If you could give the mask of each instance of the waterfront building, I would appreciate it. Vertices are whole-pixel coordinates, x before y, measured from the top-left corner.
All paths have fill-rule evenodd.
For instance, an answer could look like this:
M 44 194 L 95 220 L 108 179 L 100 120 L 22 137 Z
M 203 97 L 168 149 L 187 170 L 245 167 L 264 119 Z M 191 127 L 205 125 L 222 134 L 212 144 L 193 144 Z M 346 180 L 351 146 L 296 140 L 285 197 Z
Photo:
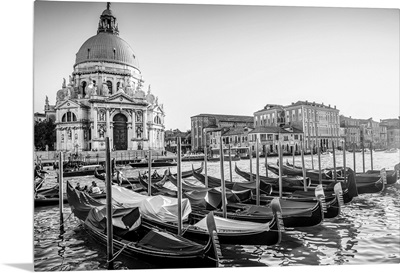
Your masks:
M 119 37 L 119 30 L 116 18 L 110 8 L 111 3 L 107 2 L 107 7 L 100 16 L 98 24 L 97 34 L 91 37 L 84 42 L 77 52 L 72 74 L 67 82 L 64 77 L 61 88 L 57 93 L 55 105 L 50 105 L 46 97 L 45 109 L 46 115 L 55 117 L 57 141 L 57 150 L 78 152 L 84 150 L 105 150 L 105 138 L 109 136 L 111 147 L 116 150 L 136 150 L 149 149 L 160 150 L 164 149 L 164 121 L 165 115 L 163 106 L 152 92 L 149 84 L 147 92 L 143 91 L 144 81 L 138 63 L 138 57 L 127 42 Z
M 336 147 L 341 143 L 339 129 L 339 110 L 334 106 L 326 105 L 313 102 L 303 101 L 299 101 L 286 106 L 272 104 L 268 104 L 262 109 L 254 113 L 254 122 L 255 128 L 274 126 L 288 126 L 304 133 L 304 138 L 305 150 L 309 151 L 311 148 L 315 147 L 318 141 L 323 149 L 331 148 L 332 142 L 334 140 Z
M 380 121 L 379 126 L 379 143 L 378 147 L 374 147 L 377 148 L 385 148 L 389 145 L 388 144 L 387 130 L 388 126 L 384 124 L 383 125 Z
M 182 132 L 178 129 L 173 129 L 175 130 L 166 130 L 165 133 L 165 150 L 171 152 L 176 153 L 177 151 L 177 137 L 181 137 L 181 149 L 182 153 L 185 153 L 191 150 L 191 133 L 190 131 L 186 132 Z
M 259 153 L 277 154 L 278 152 L 279 143 L 281 144 L 283 153 L 288 153 L 292 154 L 294 149 L 295 153 L 300 153 L 301 142 L 303 141 L 303 136 L 304 134 L 302 130 L 293 126 L 285 125 L 281 126 L 266 126 L 258 127 L 253 130 L 249 133 L 249 144 L 252 151 L 256 151 L 256 142 L 258 139 L 259 145 Z
M 228 128 L 245 127 L 252 127 L 254 118 L 251 116 L 229 115 L 211 114 L 199 114 L 191 117 L 191 133 L 192 151 L 203 151 L 204 147 L 204 135 L 206 138 L 207 148 L 210 144 L 210 140 L 213 136 L 209 136 L 208 132 L 214 129 Z M 208 130 L 205 134 L 204 129 Z
M 230 144 L 233 154 L 239 153 L 242 154 L 248 154 L 248 149 L 249 145 L 248 136 L 252 129 L 246 126 L 244 127 L 235 127 L 227 128 L 229 127 L 210 129 L 207 132 L 208 144 L 207 148 L 210 150 L 210 154 L 214 151 L 219 150 L 219 146 L 221 137 L 222 135 L 223 148 L 228 149 Z
M 361 139 L 360 120 L 351 117 L 347 117 L 343 115 L 340 115 L 340 126 L 343 130 L 343 136 L 345 140 L 346 145 L 346 149 L 350 149 L 354 147 L 359 148 L 360 148 Z
M 382 119 L 380 123 L 388 128 L 387 129 L 387 147 L 390 148 L 400 148 L 400 117 L 396 119 Z
M 372 118 L 368 118 L 370 119 L 361 119 L 359 120 L 360 128 L 360 134 L 361 148 L 369 148 L 372 142 L 373 147 L 377 147 L 380 146 L 380 129 L 379 122 L 374 121 Z

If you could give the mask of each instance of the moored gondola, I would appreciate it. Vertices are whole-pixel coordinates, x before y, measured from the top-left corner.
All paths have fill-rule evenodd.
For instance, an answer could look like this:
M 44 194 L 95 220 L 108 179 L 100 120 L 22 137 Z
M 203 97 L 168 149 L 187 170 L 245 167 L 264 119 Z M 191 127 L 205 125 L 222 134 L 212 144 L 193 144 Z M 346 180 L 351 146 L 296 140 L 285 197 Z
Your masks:
M 142 224 L 141 216 L 138 207 L 132 208 L 128 208 L 114 204 L 113 207 L 113 243 L 114 249 L 120 252 L 124 258 L 129 259 L 135 257 L 150 262 L 163 268 L 192 267 L 216 267 L 219 263 L 219 255 L 220 251 L 219 246 L 214 219 L 212 213 L 208 214 L 206 219 L 208 235 L 208 240 L 206 244 L 200 244 L 169 232 L 154 228 L 149 228 Z M 73 213 L 83 224 L 84 229 L 99 243 L 103 245 L 107 245 L 107 237 L 105 223 L 105 207 L 94 200 L 84 193 L 73 189 L 71 185 L 67 182 L 67 195 Z
M 324 215 L 321 201 L 317 200 L 309 200 L 309 202 L 298 202 L 294 200 L 280 199 L 280 203 L 282 210 L 282 216 L 285 227 L 289 227 L 314 226 L 319 224 L 323 221 Z M 234 198 L 230 201 L 230 190 L 227 188 L 227 218 L 244 221 L 265 223 L 271 221 L 273 217 L 273 213 L 271 207 L 271 200 L 270 200 L 261 206 L 247 203 L 251 199 L 243 200 L 238 200 L 238 198 Z M 206 193 L 212 192 L 190 190 L 190 191 L 184 192 L 184 196 L 188 198 L 192 204 L 200 204 L 197 206 L 192 206 L 193 214 L 198 214 L 203 215 L 210 210 L 213 210 L 215 215 L 222 216 L 221 203 L 219 198 L 221 198 L 221 191 L 218 192 L 217 197 Z M 211 188 L 208 190 L 214 190 L 217 188 Z
M 375 193 L 381 192 L 385 186 L 383 179 L 381 177 L 380 170 L 379 174 L 374 174 L 356 173 L 354 174 L 356 183 L 357 191 L 358 194 Z M 333 169 L 324 169 L 325 178 L 331 178 L 329 179 L 324 179 L 322 183 L 329 183 L 329 181 L 333 181 Z M 291 171 L 287 171 L 290 169 L 293 171 L 298 171 L 302 173 L 301 168 L 291 165 L 287 166 L 283 164 L 283 173 L 287 174 Z M 343 168 L 337 168 L 337 174 L 340 180 L 341 178 L 342 180 Z M 312 173 L 314 174 L 319 172 L 316 170 L 308 170 L 306 174 Z M 347 167 L 346 172 L 353 171 L 348 168 Z M 318 182 L 313 180 L 313 184 Z M 288 161 L 287 164 L 291 164 Z
M 115 183 L 123 185 L 136 184 L 137 184 L 141 181 L 139 181 L 139 177 L 126 177 L 121 173 L 123 172 L 119 171 L 121 176 L 121 183 L 118 182 L 118 176 L 116 175 L 112 178 L 112 182 Z M 162 180 L 167 172 L 170 173 L 170 169 L 164 171 L 162 175 L 158 174 L 159 173 L 152 174 L 152 181 L 154 182 L 158 182 Z M 100 173 L 96 170 L 95 169 L 94 175 L 96 178 L 105 181 L 105 176 L 104 172 Z M 190 170 L 182 172 L 182 178 L 186 178 L 192 176 L 192 170 Z M 203 170 L 203 163 L 200 164 L 202 165 L 194 170 L 197 173 L 201 173 Z
M 281 218 L 280 200 L 276 199 L 271 202 L 273 217 L 271 221 L 264 223 L 258 223 L 228 219 L 219 216 L 215 216 L 216 227 L 218 236 L 221 243 L 226 244 L 241 244 L 270 245 L 274 245 L 280 242 L 283 225 Z M 159 214 L 162 214 L 164 207 L 159 204 L 165 204 L 172 205 L 176 203 L 178 199 L 164 196 L 159 196 L 143 197 L 135 193 L 119 187 L 113 187 L 113 199 L 119 203 L 124 203 L 126 207 L 130 205 L 133 207 L 139 207 L 142 214 L 142 223 L 147 226 L 160 228 L 175 233 L 178 231 L 178 223 L 173 219 L 160 219 Z M 182 229 L 185 230 L 183 236 L 189 239 L 201 242 L 207 240 L 208 236 L 205 225 L 206 217 L 209 212 L 201 213 L 191 212 L 191 202 L 183 202 L 183 206 L 182 210 L 186 220 L 184 221 Z

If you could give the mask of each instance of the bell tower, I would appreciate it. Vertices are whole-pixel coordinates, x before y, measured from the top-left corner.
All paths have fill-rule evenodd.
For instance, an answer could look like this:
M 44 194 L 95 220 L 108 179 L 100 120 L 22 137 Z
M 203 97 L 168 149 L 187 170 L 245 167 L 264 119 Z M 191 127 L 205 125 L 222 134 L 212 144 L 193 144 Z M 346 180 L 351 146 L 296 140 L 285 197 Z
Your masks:
M 100 17 L 97 34 L 101 33 L 101 32 L 119 35 L 118 25 L 116 23 L 116 19 L 115 15 L 114 17 L 110 8 L 111 4 L 110 2 L 107 2 L 107 6 L 106 10 L 104 10 Z

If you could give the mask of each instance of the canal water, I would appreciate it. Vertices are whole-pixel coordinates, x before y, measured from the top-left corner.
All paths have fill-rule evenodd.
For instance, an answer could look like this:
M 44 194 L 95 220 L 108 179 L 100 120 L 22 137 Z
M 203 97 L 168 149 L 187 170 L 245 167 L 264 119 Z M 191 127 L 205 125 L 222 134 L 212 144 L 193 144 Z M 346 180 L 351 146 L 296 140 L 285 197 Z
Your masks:
M 360 195 L 344 207 L 340 216 L 334 219 L 325 219 L 323 223 L 315 227 L 301 228 L 286 228 L 281 243 L 275 246 L 237 245 L 222 245 L 222 252 L 224 256 L 221 262 L 221 267 L 247 267 L 264 266 L 277 267 L 301 265 L 369 265 L 400 264 L 400 181 L 393 185 L 389 186 L 381 193 Z M 65 233 L 60 236 L 59 225 L 59 206 L 35 208 L 33 220 L 34 238 L 34 271 L 106 270 L 106 248 L 99 245 L 88 236 L 71 213 L 69 206 L 64 205 Z M 399 153 L 373 152 L 373 169 L 393 169 L 398 162 L 400 157 Z M 128 261 L 119 257 L 115 261 L 115 269 L 139 269 L 156 268 L 152 265 L 133 259 Z M 91 176 L 64 178 L 73 184 L 79 182 L 84 185 L 96 181 L 104 188 L 104 183 Z M 208 174 L 213 176 L 220 177 L 220 162 L 208 162 Z M 321 155 L 321 167 L 333 167 L 333 155 Z M 249 160 L 232 161 L 232 168 L 236 164 L 243 170 L 249 170 Z M 55 185 L 55 172 L 50 170 L 44 187 Z M 356 153 L 356 171 L 361 172 L 363 168 L 362 153 Z M 136 176 L 138 171 L 130 167 L 123 167 L 123 173 L 127 176 Z M 191 169 L 192 164 L 196 167 L 200 166 L 200 162 L 183 162 L 182 171 Z M 347 166 L 353 168 L 353 153 L 346 153 L 346 160 Z M 369 170 L 371 166 L 370 154 L 365 154 L 365 170 Z M 260 174 L 265 175 L 265 158 L 260 158 Z M 343 166 L 343 155 L 339 153 L 336 157 L 337 166 Z M 305 160 L 306 167 L 311 168 L 311 155 L 306 155 Z M 229 179 L 229 163 L 225 162 L 225 179 Z M 233 181 L 239 181 L 243 179 L 233 172 Z M 301 165 L 301 158 L 296 155 L 295 160 L 296 164 Z M 268 160 L 275 163 L 277 158 L 271 156 Z M 314 166 L 318 166 L 317 156 L 314 156 Z M 253 172 L 255 172 L 256 160 L 253 158 Z M 288 156 L 283 159 L 292 162 L 292 157 Z M 159 174 L 165 169 L 160 168 Z M 176 172 L 175 167 L 170 170 Z

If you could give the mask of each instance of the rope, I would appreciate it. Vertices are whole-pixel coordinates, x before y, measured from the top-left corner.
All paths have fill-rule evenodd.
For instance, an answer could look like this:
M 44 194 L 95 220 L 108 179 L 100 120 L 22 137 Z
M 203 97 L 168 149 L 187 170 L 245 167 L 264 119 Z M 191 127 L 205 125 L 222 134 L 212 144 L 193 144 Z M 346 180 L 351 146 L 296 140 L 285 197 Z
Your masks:
M 181 236 L 183 236 L 187 230 L 188 230 L 191 225 L 187 225 L 185 229 L 182 231 Z
M 113 262 L 122 252 L 124 249 L 130 245 L 134 245 L 134 243 L 132 242 L 128 242 L 130 243 L 125 244 L 113 257 L 111 260 L 107 260 L 107 263 Z
M 62 224 L 60 224 L 60 226 L 64 226 L 65 223 L 68 219 L 69 221 L 69 218 L 73 215 L 72 211 L 67 218 L 67 220 L 66 218 Z

